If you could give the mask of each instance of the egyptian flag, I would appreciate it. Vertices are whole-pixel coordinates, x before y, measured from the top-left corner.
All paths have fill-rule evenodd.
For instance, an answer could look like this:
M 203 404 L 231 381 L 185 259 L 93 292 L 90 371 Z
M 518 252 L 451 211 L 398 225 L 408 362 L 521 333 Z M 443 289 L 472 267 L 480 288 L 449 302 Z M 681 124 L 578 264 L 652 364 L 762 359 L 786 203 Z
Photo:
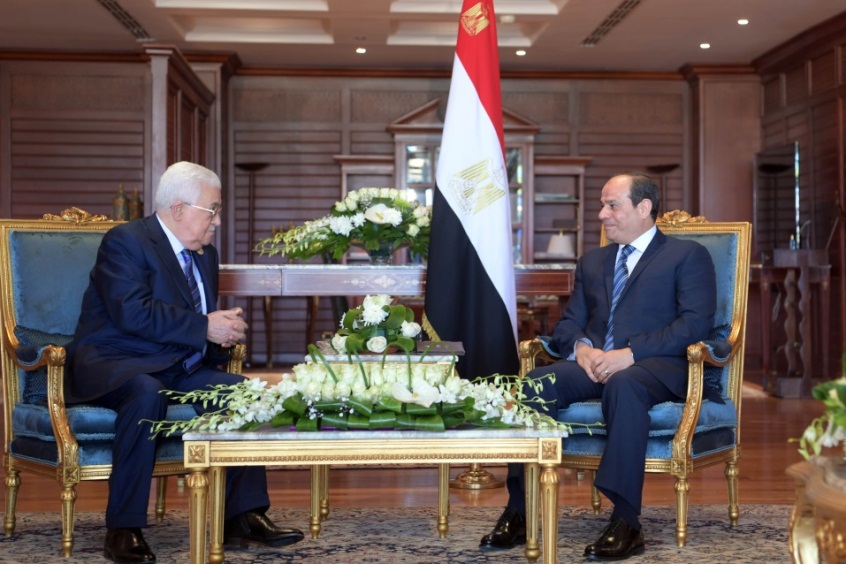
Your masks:
M 494 374 L 517 374 L 519 367 L 516 330 L 516 303 L 509 190 L 505 164 L 499 65 L 493 0 L 464 0 L 439 158 L 437 166 L 426 283 L 424 328 L 433 340 L 462 341 L 466 353 L 456 365 L 461 376 L 469 378 Z

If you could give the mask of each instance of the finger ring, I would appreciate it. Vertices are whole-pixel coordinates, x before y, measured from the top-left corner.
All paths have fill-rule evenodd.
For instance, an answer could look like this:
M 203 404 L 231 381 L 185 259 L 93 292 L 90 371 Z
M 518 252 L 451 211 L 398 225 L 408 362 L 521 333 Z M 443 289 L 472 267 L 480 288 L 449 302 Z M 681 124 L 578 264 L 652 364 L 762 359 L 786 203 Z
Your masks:
M 606 376 L 609 375 L 609 371 L 607 370 L 605 370 L 604 373 Z

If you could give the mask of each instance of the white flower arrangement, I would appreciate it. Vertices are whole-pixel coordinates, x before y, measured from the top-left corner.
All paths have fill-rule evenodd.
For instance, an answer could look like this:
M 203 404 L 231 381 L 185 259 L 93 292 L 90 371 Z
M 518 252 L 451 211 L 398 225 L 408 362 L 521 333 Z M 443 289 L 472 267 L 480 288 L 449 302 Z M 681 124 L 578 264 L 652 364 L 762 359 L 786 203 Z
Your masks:
M 360 352 L 384 353 L 391 347 L 396 347 L 407 353 L 412 351 L 421 332 L 421 326 L 415 322 L 413 310 L 402 305 L 392 305 L 394 299 L 388 295 L 366 295 L 361 306 L 351 309 L 341 318 L 339 331 L 332 337 L 330 344 L 334 350 L 340 353 L 356 354 Z
M 537 397 L 528 398 L 521 390 L 520 381 L 516 376 L 495 375 L 470 381 L 461 378 L 454 372 L 454 363 L 410 362 L 395 363 L 373 362 L 329 363 L 315 357 L 316 348 L 311 346 L 313 361 L 296 365 L 273 386 L 260 379 L 246 379 L 241 383 L 188 393 L 164 392 L 181 403 L 198 403 L 219 407 L 189 421 L 153 421 L 153 433 L 169 435 L 195 430 L 206 431 L 252 430 L 266 424 L 276 427 L 291 426 L 301 431 L 317 431 L 321 429 L 410 429 L 440 431 L 464 424 L 493 427 L 571 428 L 526 405 L 526 401 L 540 402 Z M 542 388 L 544 379 L 554 382 L 554 374 L 544 378 L 525 382 L 535 394 Z
M 359 246 L 370 252 L 386 246 L 393 250 L 406 245 L 413 252 L 427 259 L 430 231 L 431 209 L 414 200 L 407 200 L 397 188 L 362 188 L 349 192 L 344 198 L 333 205 L 328 215 L 278 233 L 259 242 L 255 250 L 261 254 L 270 256 L 278 254 L 292 258 L 306 259 L 319 255 L 327 255 L 339 260 L 351 246 Z

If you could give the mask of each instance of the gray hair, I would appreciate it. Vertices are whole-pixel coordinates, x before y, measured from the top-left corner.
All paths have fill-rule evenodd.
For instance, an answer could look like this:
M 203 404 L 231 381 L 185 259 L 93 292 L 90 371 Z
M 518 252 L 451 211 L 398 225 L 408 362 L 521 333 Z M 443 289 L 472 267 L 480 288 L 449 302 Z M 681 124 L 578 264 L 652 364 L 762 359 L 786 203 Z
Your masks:
M 221 181 L 216 173 L 200 165 L 185 161 L 172 164 L 161 176 L 155 195 L 155 206 L 158 211 L 168 209 L 179 201 L 193 204 L 198 199 L 202 186 L 208 186 L 221 191 Z

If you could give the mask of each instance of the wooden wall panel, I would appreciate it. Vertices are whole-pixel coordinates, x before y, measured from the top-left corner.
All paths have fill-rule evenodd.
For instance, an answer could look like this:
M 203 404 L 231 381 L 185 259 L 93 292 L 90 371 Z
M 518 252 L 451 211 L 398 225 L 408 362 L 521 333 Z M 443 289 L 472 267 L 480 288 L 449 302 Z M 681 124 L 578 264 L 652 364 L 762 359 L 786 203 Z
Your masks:
M 142 188 L 144 178 L 143 143 L 144 121 L 68 120 L 64 119 L 34 120 L 21 118 L 11 120 L 11 178 L 15 189 L 11 193 L 10 218 L 40 217 L 45 212 L 57 213 L 73 204 L 93 213 L 112 215 L 112 199 L 122 184 L 127 193 L 136 188 Z
M 46 212 L 55 213 L 76 204 L 93 213 L 112 215 L 112 200 L 121 184 L 129 194 L 136 187 L 143 192 L 145 177 L 144 171 L 146 122 L 145 69 L 124 64 L 90 63 L 67 64 L 30 61 L 24 64 L 12 61 L 0 63 L 0 90 L 8 93 L 0 119 L 6 140 L 0 164 L 6 168 L 0 172 L 0 190 L 5 195 L 0 201 L 0 217 L 39 217 Z

